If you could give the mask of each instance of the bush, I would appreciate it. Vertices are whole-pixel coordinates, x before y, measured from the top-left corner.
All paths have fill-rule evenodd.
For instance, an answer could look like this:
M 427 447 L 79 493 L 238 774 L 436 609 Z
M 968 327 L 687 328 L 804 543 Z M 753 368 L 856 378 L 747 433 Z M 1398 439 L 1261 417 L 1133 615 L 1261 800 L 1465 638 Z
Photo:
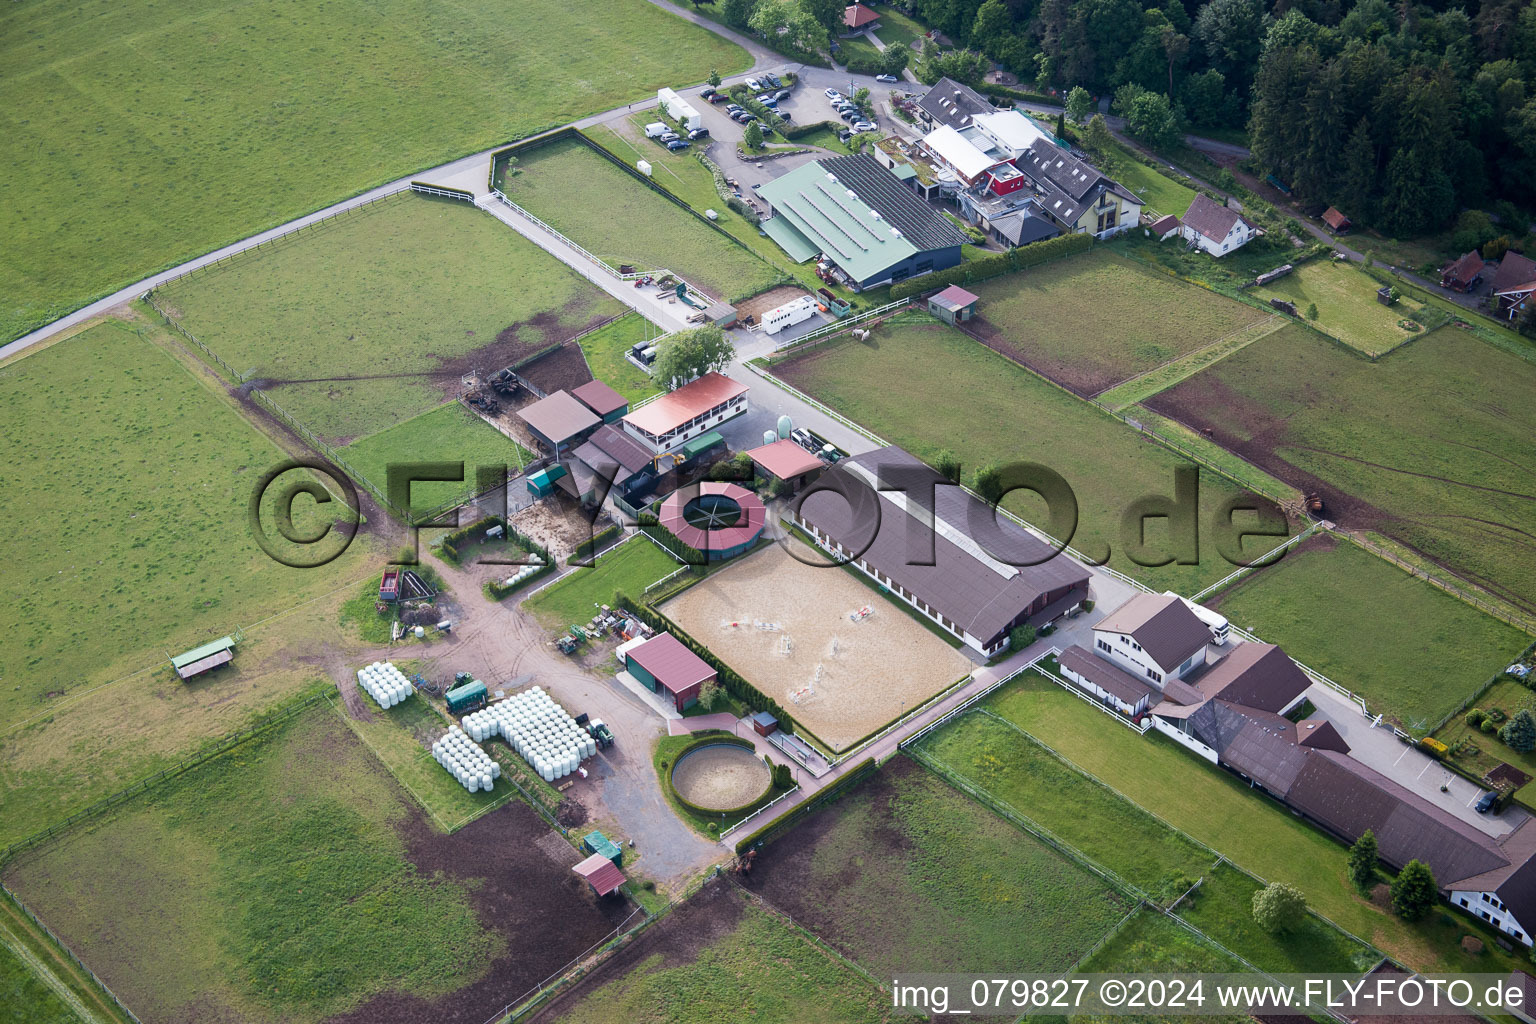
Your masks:
M 1027 623 L 1013 628 L 1009 633 L 1009 650 L 1015 652 L 1023 650 L 1035 642 L 1037 631 L 1033 625 Z
M 1478 728 L 1484 735 L 1493 735 L 1497 730 L 1497 724 L 1490 718 L 1485 718 L 1479 724 Z
M 1536 748 L 1536 720 L 1528 709 L 1520 709 L 1501 730 L 1500 735 L 1504 742 L 1516 753 L 1527 753 Z
M 1391 885 L 1390 893 L 1394 910 L 1405 920 L 1410 922 L 1422 919 L 1435 904 L 1438 898 L 1438 889 L 1431 869 L 1419 859 L 1413 859 L 1405 866 Z
M 1085 251 L 1093 245 L 1093 237 L 1086 232 L 1058 237 L 973 260 L 945 270 L 891 285 L 890 295 L 893 301 L 903 299 L 929 291 L 937 291 L 949 285 L 975 283 Z

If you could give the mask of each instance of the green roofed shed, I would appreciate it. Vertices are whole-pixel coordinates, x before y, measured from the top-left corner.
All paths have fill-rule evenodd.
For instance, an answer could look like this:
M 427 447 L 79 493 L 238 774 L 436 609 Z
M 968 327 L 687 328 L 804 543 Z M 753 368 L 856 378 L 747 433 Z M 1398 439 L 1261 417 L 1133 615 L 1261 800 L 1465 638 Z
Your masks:
M 226 636 L 171 658 L 171 663 L 180 678 L 187 679 L 231 661 L 236 640 L 234 636 Z
M 899 180 L 906 181 L 918 177 L 917 171 L 912 165 L 905 163 L 897 163 L 890 168 L 892 174 Z
M 768 236 L 781 247 L 794 263 L 803 263 L 817 256 L 819 248 L 785 218 L 776 216 L 764 221 L 760 225 Z
M 582 841 L 582 847 L 586 852 L 603 856 L 612 862 L 615 867 L 622 867 L 622 849 L 598 830 L 594 830 L 586 835 Z
M 681 446 L 681 451 L 687 459 L 696 458 L 712 449 L 725 443 L 721 434 L 716 431 L 711 431 L 687 442 Z

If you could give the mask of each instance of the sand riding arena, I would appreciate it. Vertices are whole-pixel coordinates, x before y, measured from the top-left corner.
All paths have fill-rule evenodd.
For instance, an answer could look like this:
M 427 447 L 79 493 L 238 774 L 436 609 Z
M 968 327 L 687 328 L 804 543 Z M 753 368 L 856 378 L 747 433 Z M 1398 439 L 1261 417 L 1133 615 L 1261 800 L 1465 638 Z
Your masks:
M 844 750 L 970 673 L 971 662 L 845 568 L 823 568 L 801 562 L 779 545 L 771 545 L 723 569 L 664 604 L 660 610 L 768 696 L 779 702 L 803 727 L 835 752 Z M 806 558 L 817 562 L 819 557 L 797 541 L 790 541 Z

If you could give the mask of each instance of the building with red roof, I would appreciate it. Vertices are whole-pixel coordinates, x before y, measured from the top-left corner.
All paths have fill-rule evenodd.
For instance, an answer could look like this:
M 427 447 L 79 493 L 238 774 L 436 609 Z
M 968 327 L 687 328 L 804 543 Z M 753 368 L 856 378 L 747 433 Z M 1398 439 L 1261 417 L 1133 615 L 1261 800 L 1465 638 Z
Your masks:
M 628 412 L 629 402 L 624 396 L 602 381 L 595 379 L 574 389 L 570 393 L 605 423 L 612 423 Z
M 928 299 L 928 311 L 933 315 L 951 325 L 970 320 L 974 315 L 979 296 L 973 294 L 957 285 L 950 285 Z
M 860 3 L 855 3 L 845 7 L 844 24 L 849 33 L 862 32 L 873 26 L 877 27 L 880 17 L 879 13 Z
M 621 423 L 624 430 L 641 441 L 656 453 L 668 452 L 710 431 L 718 425 L 747 411 L 749 388 L 717 372 L 712 371 L 681 387 L 643 403 L 622 417 Z
M 821 460 L 792 440 L 782 439 L 744 452 L 756 465 L 763 475 L 771 479 L 788 483 L 792 489 L 797 490 L 813 481 L 825 467 Z
M 1470 292 L 1478 283 L 1485 268 L 1485 264 L 1477 250 L 1471 250 L 1442 270 L 1440 283 L 1442 287 L 1459 292 Z
M 1322 216 L 1322 220 L 1333 233 L 1338 234 L 1348 231 L 1352 223 L 1350 218 L 1334 207 L 1330 206 Z
M 681 712 L 696 702 L 703 684 L 716 679 L 717 671 L 670 633 L 662 632 L 651 638 L 622 644 L 617 650 L 627 671 L 645 687 L 665 697 Z
M 573 866 L 572 871 L 587 881 L 598 896 L 606 896 L 620 889 L 626 880 L 622 872 L 611 860 L 600 853 L 595 853 Z

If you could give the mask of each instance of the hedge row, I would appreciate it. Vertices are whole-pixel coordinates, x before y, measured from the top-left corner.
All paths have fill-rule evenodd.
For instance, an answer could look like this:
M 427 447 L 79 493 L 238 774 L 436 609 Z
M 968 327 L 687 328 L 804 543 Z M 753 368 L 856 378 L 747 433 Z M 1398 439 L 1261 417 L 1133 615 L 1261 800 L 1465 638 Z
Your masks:
M 528 552 L 537 554 L 549 561 L 548 551 L 541 545 L 516 530 L 505 518 L 493 515 L 481 518 L 460 529 L 448 534 L 438 542 L 439 549 L 445 560 L 458 565 L 462 556 L 459 548 L 467 540 L 482 540 L 485 532 L 493 526 L 502 526 L 508 538 Z
M 1003 97 L 1019 101 L 1047 105 L 1064 108 L 1064 102 L 1062 98 L 995 84 L 988 84 L 983 86 L 981 91 L 989 94 L 989 98 L 995 98 Z
M 678 763 L 688 754 L 704 746 L 724 744 L 747 748 L 755 753 L 754 743 L 722 730 L 708 730 L 695 734 L 698 738 L 678 751 L 670 766 L 665 770 L 668 789 L 679 804 L 695 813 L 709 817 L 743 815 L 762 802 L 773 789 L 771 779 L 767 789 L 752 800 L 738 807 L 717 809 L 706 808 L 688 801 L 672 784 L 672 775 Z
M 615 523 L 595 534 L 589 539 L 578 544 L 567 560 L 569 565 L 588 564 L 586 560 L 591 558 L 597 551 L 622 532 L 622 528 L 619 524 Z
M 1090 248 L 1094 240 L 1091 234 L 1083 232 L 1057 237 L 966 262 L 949 269 L 891 285 L 890 295 L 893 302 L 927 291 L 936 291 L 951 284 L 971 284 L 1086 251 Z
M 771 821 L 737 842 L 735 851 L 738 857 L 753 845 L 767 841 L 799 820 L 838 798 L 876 770 L 877 764 L 873 758 L 867 758 L 844 775 L 809 798 L 796 805 L 783 815 Z
M 841 122 L 833 122 L 829 120 L 825 120 L 804 124 L 785 124 L 779 131 L 786 140 L 793 141 L 803 137 L 823 128 L 836 132 L 848 127 Z
M 511 594 L 523 589 L 554 571 L 557 566 L 553 560 L 546 560 L 545 564 L 536 571 L 508 586 L 503 586 L 501 581 L 497 580 L 488 581 L 485 585 L 485 594 L 493 600 L 500 600 Z
M 640 514 L 638 521 L 640 530 L 687 565 L 702 568 L 708 563 L 702 552 L 684 543 L 668 529 L 661 525 L 654 514 L 648 512 Z
M 660 612 L 620 594 L 616 603 L 654 629 L 671 632 L 694 653 L 716 670 L 719 684 L 735 699 L 755 712 L 766 711 L 775 717 L 786 732 L 792 733 L 792 719 L 783 708 L 724 663 L 710 650 L 702 645 Z

